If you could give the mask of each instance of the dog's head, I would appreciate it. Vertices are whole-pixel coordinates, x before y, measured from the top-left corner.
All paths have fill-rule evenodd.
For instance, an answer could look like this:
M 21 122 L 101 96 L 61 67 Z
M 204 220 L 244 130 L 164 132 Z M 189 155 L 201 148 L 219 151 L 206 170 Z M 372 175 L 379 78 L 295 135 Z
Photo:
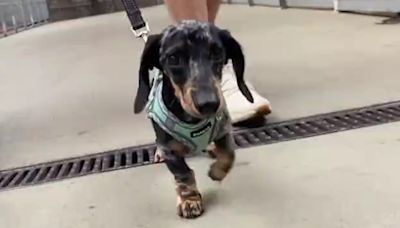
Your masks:
M 223 107 L 224 101 L 220 85 L 222 74 L 222 69 L 229 59 L 232 60 L 233 67 L 235 72 L 238 86 L 243 95 L 251 102 L 253 102 L 253 98 L 245 82 L 243 77 L 245 65 L 244 55 L 238 42 L 232 37 L 228 31 L 222 30 L 211 24 L 202 22 L 192 21 L 185 21 L 177 25 L 171 26 L 166 29 L 160 34 L 150 36 L 146 44 L 142 55 L 139 73 L 139 85 L 135 101 L 134 109 L 135 113 L 141 112 L 146 105 L 148 96 L 151 88 L 149 81 L 149 70 L 155 67 L 164 73 L 164 80 L 169 80 L 173 86 L 175 95 L 179 100 L 183 109 L 191 115 L 198 118 L 202 118 L 213 115 Z

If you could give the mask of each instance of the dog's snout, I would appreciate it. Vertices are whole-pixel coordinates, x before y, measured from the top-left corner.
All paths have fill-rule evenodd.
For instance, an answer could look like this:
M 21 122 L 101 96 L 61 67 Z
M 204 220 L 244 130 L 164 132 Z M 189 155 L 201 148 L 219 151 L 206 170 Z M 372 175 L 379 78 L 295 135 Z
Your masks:
M 193 95 L 193 99 L 195 107 L 196 107 L 200 114 L 205 115 L 205 116 L 215 114 L 218 109 L 220 105 L 220 100 L 216 92 L 210 89 L 206 90 L 202 90 L 196 91 Z
M 199 107 L 199 112 L 203 115 L 207 115 L 214 114 L 217 110 L 219 106 L 219 102 L 211 101 L 205 103 L 200 106 Z

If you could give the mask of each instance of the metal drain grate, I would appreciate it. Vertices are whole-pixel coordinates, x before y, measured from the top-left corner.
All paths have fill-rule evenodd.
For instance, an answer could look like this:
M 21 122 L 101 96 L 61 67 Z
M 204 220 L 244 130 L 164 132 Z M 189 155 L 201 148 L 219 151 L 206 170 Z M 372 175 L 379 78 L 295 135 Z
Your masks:
M 2 190 L 25 186 L 35 185 L 50 182 L 97 173 L 100 173 L 125 168 L 145 165 L 154 163 L 155 145 L 144 145 L 144 146 L 124 148 L 125 149 L 114 150 L 96 154 L 45 163 L 9 170 L 0 171 L 0 191 Z
M 349 110 L 319 115 L 272 124 L 268 124 L 257 128 L 235 130 L 234 137 L 237 147 L 241 148 L 274 143 L 325 134 L 392 122 L 400 120 L 400 101 Z M 80 157 L 67 159 L 7 170 L 0 171 L 0 191 L 19 187 L 35 185 L 76 177 L 115 170 L 146 165 L 154 163 L 154 156 L 156 148 L 154 144 L 150 144 L 109 151 L 97 154 L 88 155 Z
M 236 131 L 234 135 L 235 142 L 238 147 L 243 148 L 264 144 L 268 144 L 325 134 L 376 125 L 398 121 L 400 120 L 400 101 L 354 109 L 318 115 L 272 124 L 252 129 L 245 129 Z

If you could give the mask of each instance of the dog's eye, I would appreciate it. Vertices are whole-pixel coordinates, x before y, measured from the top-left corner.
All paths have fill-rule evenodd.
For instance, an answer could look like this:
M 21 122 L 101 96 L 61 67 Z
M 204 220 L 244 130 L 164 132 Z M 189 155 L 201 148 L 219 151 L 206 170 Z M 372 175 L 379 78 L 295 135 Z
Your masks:
M 176 66 L 180 64 L 180 59 L 178 55 L 174 54 L 170 54 L 169 56 L 168 54 L 167 61 L 168 65 Z

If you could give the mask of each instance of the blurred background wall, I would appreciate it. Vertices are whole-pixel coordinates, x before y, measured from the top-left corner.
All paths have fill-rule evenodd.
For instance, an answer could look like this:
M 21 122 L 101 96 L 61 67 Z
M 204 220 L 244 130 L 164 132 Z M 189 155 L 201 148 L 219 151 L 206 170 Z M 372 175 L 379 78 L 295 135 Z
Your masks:
M 95 15 L 115 12 L 123 10 L 123 6 L 121 0 L 0 0 L 0 37 L 9 35 L 17 32 L 44 24 L 44 23 L 77 18 Z M 299 8 L 322 9 L 351 12 L 376 13 L 389 13 L 397 15 L 400 11 L 400 0 L 223 0 L 223 2 L 230 4 L 239 4 L 260 5 L 287 8 L 294 7 Z M 140 8 L 144 7 L 163 4 L 163 0 L 136 0 Z

